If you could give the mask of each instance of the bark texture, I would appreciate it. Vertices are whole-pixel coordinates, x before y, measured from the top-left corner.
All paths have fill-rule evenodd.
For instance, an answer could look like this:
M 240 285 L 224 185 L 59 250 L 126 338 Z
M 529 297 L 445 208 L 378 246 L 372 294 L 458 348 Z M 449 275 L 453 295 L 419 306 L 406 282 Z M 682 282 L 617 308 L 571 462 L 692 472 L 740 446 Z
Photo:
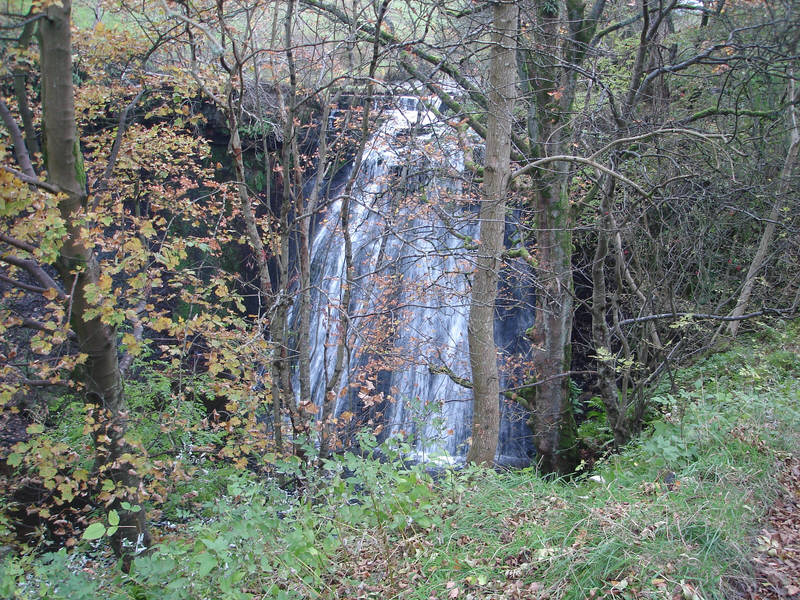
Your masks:
M 473 387 L 472 443 L 467 456 L 469 462 L 488 465 L 493 463 L 498 442 L 500 421 L 500 396 L 497 354 L 494 338 L 494 317 L 499 273 L 504 242 L 506 198 L 510 174 L 512 112 L 516 93 L 516 33 L 518 8 L 515 3 L 495 3 L 493 10 L 493 26 L 490 62 L 490 82 L 483 195 L 480 213 L 480 242 L 472 285 L 472 292 L 468 330 L 468 338 Z
M 531 423 L 540 466 L 543 471 L 565 473 L 572 470 L 577 461 L 575 424 L 569 399 L 569 380 L 573 311 L 572 221 L 568 190 L 570 171 L 569 164 L 554 161 L 544 170 L 537 169 L 532 173 L 533 183 L 528 205 L 535 213 L 539 287 L 537 291 L 535 324 L 527 333 L 534 345 L 534 376 L 539 380 L 532 394 L 533 413 Z M 566 0 L 562 3 L 549 0 L 537 0 L 536 10 L 540 25 L 536 35 L 518 55 L 518 67 L 527 106 L 528 158 L 532 161 L 549 156 L 562 155 L 569 140 L 569 120 L 574 102 L 577 70 L 567 65 L 581 65 L 605 1 L 597 0 L 587 16 L 585 3 L 580 0 Z M 543 55 L 537 47 L 551 48 Z
M 138 506 L 141 480 L 133 465 L 123 457 L 132 453 L 124 438 L 127 415 L 117 352 L 116 332 L 99 318 L 85 319 L 84 315 L 93 307 L 86 290 L 99 282 L 100 269 L 90 241 L 82 237 L 79 218 L 86 204 L 85 176 L 75 120 L 69 0 L 64 0 L 61 5 L 51 4 L 40 26 L 40 55 L 43 105 L 43 124 L 47 158 L 48 180 L 63 192 L 59 207 L 67 232 L 57 265 L 65 290 L 71 290 L 71 325 L 76 334 L 81 351 L 87 355 L 85 366 L 86 399 L 91 404 L 95 427 L 94 437 L 96 446 L 95 469 L 101 479 L 110 479 L 116 484 L 115 499 L 108 508 L 114 508 L 120 514 L 120 528 L 111 540 L 115 553 L 128 559 L 136 547 L 147 546 L 150 541 L 143 509 L 136 512 L 121 509 L 122 500 Z
M 539 266 L 539 281 L 534 328 L 534 358 L 537 374 L 542 378 L 535 394 L 533 424 L 534 441 L 538 452 L 540 467 L 543 471 L 565 473 L 573 470 L 575 459 L 575 428 L 569 397 L 569 377 L 561 374 L 569 373 L 571 362 L 571 344 L 573 309 L 573 293 L 571 256 L 572 250 L 572 236 L 565 176 L 559 176 L 556 181 L 549 181 L 536 191 L 534 198 L 537 212 L 537 239 Z

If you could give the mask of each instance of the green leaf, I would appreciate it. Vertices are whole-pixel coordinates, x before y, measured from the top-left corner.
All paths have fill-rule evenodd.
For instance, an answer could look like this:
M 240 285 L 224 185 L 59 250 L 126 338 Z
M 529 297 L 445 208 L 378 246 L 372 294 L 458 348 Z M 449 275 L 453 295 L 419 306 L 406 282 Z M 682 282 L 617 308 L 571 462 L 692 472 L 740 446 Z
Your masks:
M 56 476 L 57 470 L 53 467 L 48 465 L 44 465 L 39 468 L 39 473 L 41 477 L 47 480 L 52 479 Z
M 223 555 L 227 552 L 228 548 L 228 544 L 225 540 L 220 538 L 216 538 L 212 539 L 205 538 L 200 540 L 207 548 L 218 553 L 219 554 Z
M 137 505 L 131 505 L 128 501 L 124 501 L 120 503 L 120 505 L 123 510 L 128 511 L 135 513 L 139 512 L 141 510 L 141 506 Z
M 11 467 L 16 467 L 20 465 L 22 461 L 22 455 L 18 453 L 11 453 L 6 460 L 7 464 Z
M 218 562 L 211 554 L 205 552 L 197 556 L 198 567 L 197 574 L 200 578 L 205 576 L 209 573 L 217 566 Z
M 40 434 L 44 432 L 44 426 L 38 423 L 35 423 L 28 426 L 26 430 L 29 434 L 33 435 Z
M 113 527 L 115 527 L 119 525 L 120 519 L 118 514 L 116 510 L 110 510 L 108 516 L 108 523 Z
M 117 526 L 111 526 L 106 530 L 106 534 L 109 536 L 112 536 L 117 532 L 118 528 Z
M 83 534 L 82 539 L 91 540 L 95 540 L 100 538 L 104 536 L 106 532 L 105 526 L 101 523 L 97 522 L 92 524 L 85 530 Z
M 416 524 L 423 528 L 428 528 L 432 527 L 434 523 L 431 518 L 424 514 L 416 514 L 412 517 Z

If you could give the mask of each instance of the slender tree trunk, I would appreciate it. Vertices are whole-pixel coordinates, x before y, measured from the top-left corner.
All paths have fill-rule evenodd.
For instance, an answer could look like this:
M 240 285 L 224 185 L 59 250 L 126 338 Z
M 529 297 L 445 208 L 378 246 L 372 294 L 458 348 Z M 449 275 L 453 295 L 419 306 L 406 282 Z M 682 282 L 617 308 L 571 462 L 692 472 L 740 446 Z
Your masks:
M 311 298 L 311 225 L 318 206 L 319 197 L 328 167 L 327 152 L 328 119 L 330 114 L 330 100 L 325 93 L 323 99 L 323 111 L 321 116 L 317 157 L 317 168 L 311 192 L 307 202 L 302 203 L 299 209 L 301 214 L 299 223 L 298 248 L 300 275 L 299 319 L 297 348 L 298 356 L 298 374 L 301 402 L 312 402 L 311 377 L 311 346 L 310 337 L 312 303 Z
M 311 305 L 310 246 L 310 223 L 316 202 L 312 200 L 305 207 L 301 204 L 300 209 L 309 212 L 309 217 L 299 224 L 298 248 L 300 275 L 300 284 L 298 308 L 298 337 L 297 341 L 298 363 L 298 376 L 300 388 L 300 402 L 312 402 L 311 379 L 311 352 L 310 339 Z
M 538 269 L 538 281 L 535 324 L 527 333 L 534 345 L 533 358 L 535 377 L 540 378 L 533 392 L 533 413 L 530 421 L 541 469 L 546 472 L 568 473 L 577 463 L 576 428 L 569 396 L 573 310 L 572 223 L 568 189 L 570 170 L 565 163 L 552 163 L 547 170 L 534 173 L 533 189 L 529 203 L 535 214 Z M 519 66 L 528 107 L 527 125 L 531 159 L 562 154 L 569 137 L 569 120 L 575 96 L 577 70 L 565 65 L 581 65 L 605 4 L 605 0 L 596 0 L 587 16 L 584 0 L 537 0 L 535 6 L 540 25 L 533 46 L 519 53 Z M 543 54 L 541 48 L 552 48 Z
M 540 380 L 533 392 L 533 409 L 530 422 L 540 466 L 543 472 L 569 473 L 576 463 L 575 424 L 569 399 L 569 373 L 571 366 L 571 345 L 573 310 L 572 224 L 568 193 L 569 167 L 563 163 L 553 163 L 547 172 L 536 172 L 529 204 L 535 213 L 537 253 L 537 290 L 535 323 L 527 333 L 533 344 L 533 360 L 535 376 Z M 529 100 L 529 134 L 533 155 L 537 157 L 561 153 L 565 137 L 565 119 L 572 104 L 571 73 L 559 78 L 556 66 L 539 65 L 529 52 L 525 62 Z M 558 38 L 559 21 L 555 18 L 545 26 L 554 40 Z M 559 103 L 553 103 L 551 95 L 565 89 Z
M 797 162 L 798 152 L 800 148 L 800 113 L 796 104 L 791 103 L 787 109 L 787 118 L 789 129 L 789 148 L 779 178 L 778 186 L 772 206 L 757 249 L 749 268 L 735 308 L 732 313 L 731 317 L 740 317 L 745 313 L 755 286 L 757 276 L 762 268 L 770 246 L 775 233 L 777 222 L 780 217 L 785 197 L 789 189 L 792 173 Z M 789 71 L 788 96 L 791 100 L 798 101 L 800 88 L 793 76 L 793 71 Z M 729 332 L 732 337 L 736 337 L 741 320 L 730 321 Z
M 18 107 L 22 121 L 25 134 L 25 139 L 27 147 L 31 154 L 38 154 L 41 150 L 36 135 L 34 124 L 34 118 L 28 102 L 27 81 L 25 70 L 19 68 L 14 70 L 14 88 Z M 27 50 L 31 40 L 35 25 L 33 21 L 24 26 L 23 31 L 18 40 L 17 45 L 21 50 Z
M 340 305 L 340 331 L 333 374 L 326 384 L 321 420 L 322 432 L 320 443 L 320 455 L 324 457 L 328 453 L 333 432 L 330 421 L 334 414 L 339 382 L 345 366 L 345 355 L 349 353 L 349 331 L 350 325 L 349 316 L 350 304 L 355 275 L 355 267 L 353 263 L 352 238 L 350 231 L 350 203 L 353 189 L 361 167 L 370 129 L 370 114 L 373 96 L 375 76 L 380 55 L 380 41 L 377 37 L 373 42 L 371 59 L 368 72 L 364 107 L 362 115 L 360 138 L 351 175 L 345 185 L 342 196 L 341 213 L 341 225 L 344 242 L 344 257 L 345 277 Z M 391 0 L 382 0 L 376 15 L 376 29 L 380 30 Z
M 483 195 L 480 213 L 480 242 L 473 281 L 468 330 L 469 352 L 473 386 L 472 442 L 467 457 L 468 462 L 487 465 L 493 464 L 498 443 L 500 420 L 500 397 L 497 352 L 494 339 L 494 313 L 504 240 L 506 201 L 510 172 L 512 114 L 516 92 L 516 32 L 518 7 L 514 2 L 494 3 L 492 42 L 490 57 L 490 83 Z
M 592 303 L 591 307 L 593 343 L 596 353 L 605 348 L 611 356 L 611 332 L 607 320 L 608 301 L 605 268 L 606 259 L 609 253 L 609 236 L 614 235 L 611 231 L 610 205 L 613 201 L 615 182 L 614 178 L 608 178 L 602 192 L 599 214 L 601 215 L 597 230 L 598 239 L 592 266 Z M 627 442 L 631 434 L 628 426 L 626 406 L 621 406 L 617 381 L 617 374 L 614 362 L 599 358 L 597 365 L 599 387 L 609 423 L 613 433 L 616 446 L 620 447 Z
M 301 398 L 297 404 L 292 386 L 291 367 L 289 357 L 289 342 L 290 338 L 289 313 L 292 302 L 289 292 L 289 259 L 291 228 L 290 219 L 292 211 L 297 209 L 296 202 L 295 178 L 299 164 L 299 154 L 297 150 L 295 120 L 297 116 L 296 104 L 297 82 L 293 45 L 293 30 L 296 4 L 295 0 L 286 3 L 286 11 L 283 18 L 284 36 L 284 52 L 289 72 L 289 87 L 285 96 L 277 85 L 279 103 L 283 117 L 283 138 L 280 157 L 282 173 L 282 196 L 279 215 L 280 249 L 277 256 L 277 266 L 279 291 L 270 328 L 271 335 L 275 345 L 274 368 L 278 375 L 278 382 L 282 403 L 289 409 L 292 422 L 295 454 L 305 461 L 306 452 L 297 442 L 309 443 L 310 424 L 315 411 L 309 398 Z
M 57 266 L 66 290 L 71 290 L 71 325 L 76 334 L 81 351 L 88 356 L 85 365 L 87 402 L 91 404 L 95 424 L 94 436 L 96 448 L 95 469 L 101 479 L 114 481 L 114 500 L 107 506 L 116 510 L 120 516 L 120 528 L 111 540 L 115 552 L 128 560 L 135 547 L 149 545 L 150 539 L 147 529 L 144 510 L 134 512 L 120 508 L 122 501 L 138 506 L 141 479 L 133 464 L 120 458 L 131 451 L 124 438 L 127 416 L 118 361 L 116 331 L 98 318 L 84 319 L 84 315 L 94 306 L 87 297 L 88 286 L 98 285 L 101 270 L 92 249 L 81 234 L 80 216 L 86 204 L 86 180 L 75 121 L 70 24 L 70 0 L 64 0 L 60 5 L 52 4 L 47 8 L 47 18 L 40 21 L 40 52 L 43 106 L 43 123 L 46 145 L 48 180 L 62 190 L 64 195 L 58 206 L 66 225 L 66 233 Z

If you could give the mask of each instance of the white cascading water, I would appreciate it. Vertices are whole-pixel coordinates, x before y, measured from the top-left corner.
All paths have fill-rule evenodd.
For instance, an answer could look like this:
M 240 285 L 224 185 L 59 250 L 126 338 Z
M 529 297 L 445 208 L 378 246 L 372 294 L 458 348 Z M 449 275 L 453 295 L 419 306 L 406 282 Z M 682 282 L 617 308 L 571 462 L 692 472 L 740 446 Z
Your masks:
M 372 393 L 386 400 L 382 424 L 391 435 L 407 435 L 419 460 L 454 460 L 465 455 L 472 421 L 471 392 L 441 373 L 432 373 L 428 365 L 447 365 L 458 376 L 469 379 L 467 333 L 470 257 L 454 230 L 476 239 L 479 229 L 467 202 L 460 198 L 460 184 L 456 176 L 463 171 L 463 157 L 456 144 L 444 142 L 453 132 L 435 123 L 433 112 L 424 107 L 416 96 L 396 97 L 395 108 L 382 115 L 387 119 L 367 144 L 350 202 L 350 232 L 356 281 L 349 309 L 350 337 L 349 357 L 339 387 L 335 415 L 348 411 L 358 414 Z M 342 199 L 334 200 L 313 234 L 311 253 L 312 306 L 311 321 L 311 387 L 314 401 L 321 408 L 326 385 L 333 372 L 340 325 L 339 309 L 345 276 L 344 239 L 340 230 Z M 505 417 L 499 453 L 507 452 L 514 439 L 527 435 L 525 428 Z M 432 203 L 447 203 L 456 223 L 444 223 L 431 208 Z M 368 382 L 360 376 L 375 359 L 391 361 Z M 370 344 L 376 334 L 385 334 L 387 330 L 381 352 Z M 509 452 L 524 461 L 528 454 L 523 444 Z M 516 332 L 524 324 L 514 322 Z M 505 406 L 504 413 L 515 412 Z

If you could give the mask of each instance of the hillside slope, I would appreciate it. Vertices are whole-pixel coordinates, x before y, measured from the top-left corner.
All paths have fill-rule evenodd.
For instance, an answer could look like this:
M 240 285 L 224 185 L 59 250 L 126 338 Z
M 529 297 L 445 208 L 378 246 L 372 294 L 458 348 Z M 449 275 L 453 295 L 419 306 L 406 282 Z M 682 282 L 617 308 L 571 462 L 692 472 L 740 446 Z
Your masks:
M 129 575 L 111 565 L 103 538 L 74 551 L 6 558 L 0 566 L 0 598 L 126 598 L 145 599 L 344 598 L 407 599 L 650 598 L 800 598 L 800 520 L 798 510 L 800 471 L 800 327 L 766 328 L 734 348 L 681 371 L 652 395 L 655 410 L 649 431 L 621 454 L 605 456 L 592 471 L 569 481 L 543 479 L 530 469 L 503 473 L 469 468 L 430 475 L 420 467 L 402 466 L 403 446 L 382 448 L 398 460 L 381 462 L 348 455 L 327 462 L 324 474 L 303 472 L 295 462 L 281 465 L 283 480 L 294 480 L 306 493 L 299 495 L 245 473 L 216 474 L 225 484 L 210 490 L 195 480 L 194 513 L 176 511 L 172 523 L 162 518 L 156 551 L 137 559 Z

